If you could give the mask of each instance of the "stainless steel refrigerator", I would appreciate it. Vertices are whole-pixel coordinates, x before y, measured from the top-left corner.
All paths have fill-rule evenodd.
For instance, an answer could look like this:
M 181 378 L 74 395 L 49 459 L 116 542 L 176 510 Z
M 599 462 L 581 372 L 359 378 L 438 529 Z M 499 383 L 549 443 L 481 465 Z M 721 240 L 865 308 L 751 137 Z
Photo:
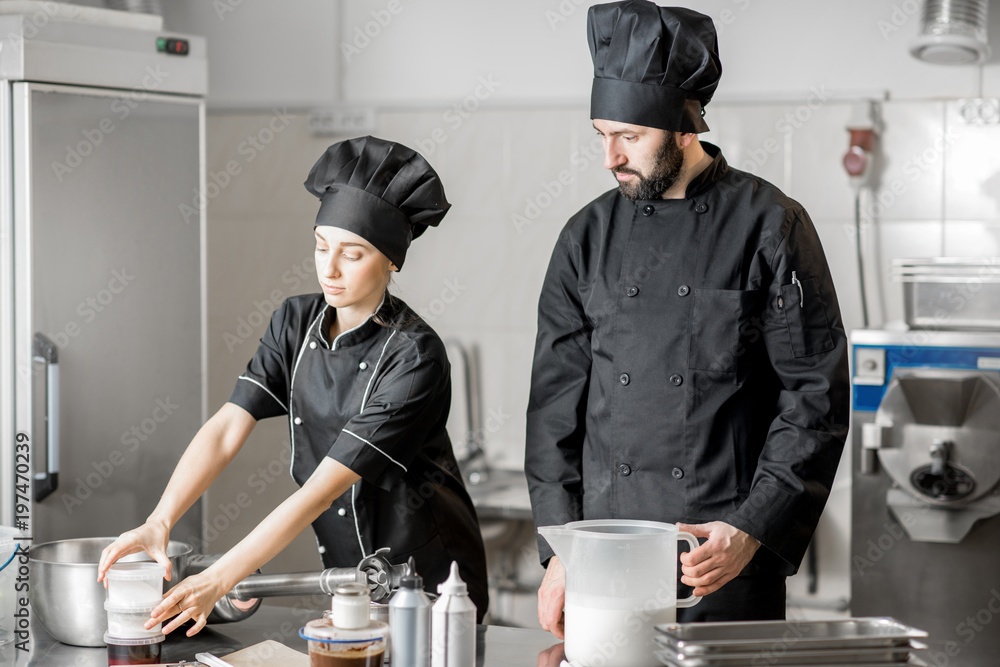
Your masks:
M 134 18 L 117 12 L 68 13 L 56 3 L 35 3 L 39 10 L 25 15 L 0 15 L 0 318 L 0 525 L 14 525 L 31 515 L 24 527 L 35 543 L 80 537 L 112 536 L 141 523 L 152 509 L 182 451 L 205 419 L 205 271 L 204 98 L 207 88 L 206 44 L 202 38 L 168 33 L 150 16 Z M 25 471 L 25 452 L 15 446 L 18 438 L 30 440 L 31 504 L 18 503 L 18 472 Z M 200 534 L 201 512 L 197 505 L 183 518 L 180 534 Z

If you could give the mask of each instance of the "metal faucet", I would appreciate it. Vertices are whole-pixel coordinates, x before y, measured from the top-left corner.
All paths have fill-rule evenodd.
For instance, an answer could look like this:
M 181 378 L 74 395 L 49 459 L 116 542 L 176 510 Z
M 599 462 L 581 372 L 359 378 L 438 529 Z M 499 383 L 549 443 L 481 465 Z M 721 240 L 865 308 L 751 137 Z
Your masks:
M 445 341 L 445 345 L 457 352 L 462 365 L 461 390 L 465 398 L 466 418 L 466 427 L 465 450 L 458 462 L 460 468 L 467 481 L 473 484 L 482 483 L 489 476 L 489 466 L 485 451 L 479 437 L 482 432 L 482 413 L 478 354 L 475 348 L 470 348 L 456 338 Z

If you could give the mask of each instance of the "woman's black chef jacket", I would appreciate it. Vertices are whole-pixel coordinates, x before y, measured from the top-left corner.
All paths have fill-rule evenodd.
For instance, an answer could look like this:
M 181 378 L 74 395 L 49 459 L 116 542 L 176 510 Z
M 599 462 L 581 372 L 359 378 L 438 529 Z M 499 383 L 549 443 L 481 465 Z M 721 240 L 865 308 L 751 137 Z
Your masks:
M 485 553 L 474 507 L 461 479 L 446 427 L 451 401 L 450 367 L 443 343 L 435 332 L 398 298 L 387 298 L 376 313 L 386 327 L 371 319 L 329 341 L 328 334 L 335 312 L 320 294 L 290 297 L 276 310 L 244 375 L 238 380 L 229 401 L 246 409 L 256 419 L 288 415 L 292 452 L 291 475 L 301 486 L 327 455 L 362 477 L 313 523 L 325 567 L 354 566 L 381 547 L 391 547 L 390 561 L 403 564 L 412 555 L 428 590 L 436 593 L 436 585 L 447 578 L 451 561 L 457 560 L 481 619 L 488 605 Z
M 693 523 L 721 520 L 744 531 L 764 544 L 754 559 L 762 571 L 792 574 L 799 564 L 826 502 L 846 437 L 849 406 L 847 342 L 830 273 L 815 228 L 800 205 L 760 178 L 729 168 L 717 147 L 702 143 L 714 162 L 688 185 L 685 199 L 630 202 L 615 190 L 602 195 L 568 221 L 554 249 L 539 301 L 538 329 L 527 418 L 526 467 L 536 525 L 555 525 L 579 519 L 624 518 Z M 543 563 L 553 554 L 544 540 L 538 540 Z

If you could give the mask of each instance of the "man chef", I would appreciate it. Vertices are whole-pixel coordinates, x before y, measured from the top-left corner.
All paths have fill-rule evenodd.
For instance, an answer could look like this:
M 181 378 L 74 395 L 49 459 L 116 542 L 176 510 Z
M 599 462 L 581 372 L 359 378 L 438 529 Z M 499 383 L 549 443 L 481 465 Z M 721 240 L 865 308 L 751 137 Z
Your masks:
M 645 0 L 591 6 L 588 16 L 588 39 L 595 70 L 591 102 L 593 124 L 603 141 L 606 167 L 615 175 L 619 187 L 598 197 L 567 221 L 554 249 L 539 299 L 538 327 L 527 417 L 526 468 L 536 526 L 555 525 L 583 519 L 626 518 L 676 523 L 703 540 L 700 547 L 682 555 L 682 582 L 706 597 L 697 606 L 678 610 L 679 622 L 785 618 L 785 576 L 795 573 L 825 505 L 846 437 L 849 405 L 847 343 L 831 275 L 815 228 L 801 205 L 758 177 L 730 167 L 717 147 L 697 139 L 708 127 L 702 115 L 722 75 L 712 19 L 688 9 L 659 7 Z M 562 638 L 565 569 L 542 538 L 539 553 L 548 570 L 538 592 L 541 626 Z

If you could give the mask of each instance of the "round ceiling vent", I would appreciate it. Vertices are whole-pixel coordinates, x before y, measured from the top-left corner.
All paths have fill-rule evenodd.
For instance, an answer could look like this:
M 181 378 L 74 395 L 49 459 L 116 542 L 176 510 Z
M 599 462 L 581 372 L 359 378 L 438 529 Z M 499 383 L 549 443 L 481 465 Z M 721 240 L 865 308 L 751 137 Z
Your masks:
M 926 0 L 923 9 L 920 35 L 911 43 L 910 51 L 913 56 L 929 63 L 947 65 L 961 65 L 978 64 L 986 61 L 990 54 L 987 37 L 987 22 L 988 0 Z

